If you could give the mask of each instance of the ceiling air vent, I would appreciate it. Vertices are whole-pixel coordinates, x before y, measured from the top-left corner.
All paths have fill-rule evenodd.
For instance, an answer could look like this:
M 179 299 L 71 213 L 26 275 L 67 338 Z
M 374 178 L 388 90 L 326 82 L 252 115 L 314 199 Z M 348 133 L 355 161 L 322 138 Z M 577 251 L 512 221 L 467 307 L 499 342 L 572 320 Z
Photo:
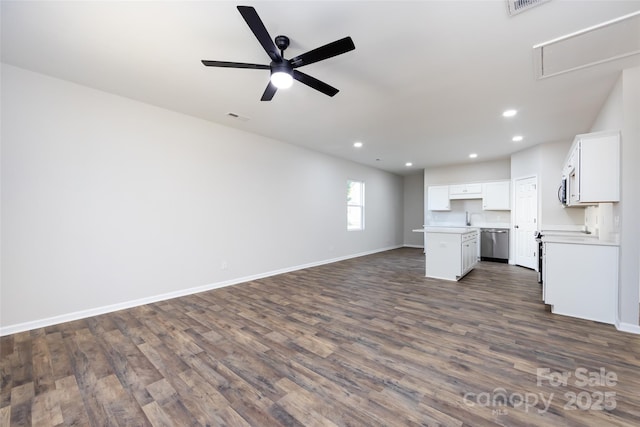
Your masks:
M 509 14 L 512 16 L 522 12 L 546 2 L 551 0 L 506 0 Z
M 249 118 L 238 114 L 233 112 L 229 112 L 225 115 L 231 118 L 236 119 L 240 121 L 245 122 L 249 121 Z

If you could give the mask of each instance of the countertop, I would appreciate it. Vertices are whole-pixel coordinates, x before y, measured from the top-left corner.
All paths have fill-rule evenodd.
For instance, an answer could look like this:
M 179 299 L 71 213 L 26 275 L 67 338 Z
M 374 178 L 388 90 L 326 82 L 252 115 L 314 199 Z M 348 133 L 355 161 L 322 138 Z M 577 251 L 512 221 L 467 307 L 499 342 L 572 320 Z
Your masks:
M 469 226 L 463 226 L 452 224 L 436 224 L 424 225 L 423 228 L 413 229 L 412 228 L 412 232 L 426 232 L 424 231 L 432 232 L 455 233 L 462 233 L 467 232 L 462 230 L 479 230 L 484 228 L 487 229 L 509 229 L 511 228 L 510 224 L 506 223 L 482 223 L 476 225 L 476 224 Z M 442 231 L 444 230 L 458 230 L 456 231 Z
M 619 246 L 619 243 L 613 241 L 601 240 L 596 236 L 590 235 L 577 236 L 575 235 L 564 235 L 558 234 L 556 235 L 552 234 L 550 235 L 545 235 L 541 238 L 543 243 L 559 243 L 570 244 L 591 245 L 614 246 Z
M 422 227 L 441 227 L 470 228 L 478 229 L 481 228 L 509 229 L 511 229 L 511 223 L 493 222 L 494 223 L 488 222 L 472 222 L 472 225 L 468 226 L 460 225 L 460 223 L 455 223 L 427 224 Z
M 424 227 L 424 231 L 428 233 L 436 233 L 459 234 L 464 234 L 475 231 L 479 231 L 479 228 L 471 226 L 467 227 L 449 227 L 429 226 Z

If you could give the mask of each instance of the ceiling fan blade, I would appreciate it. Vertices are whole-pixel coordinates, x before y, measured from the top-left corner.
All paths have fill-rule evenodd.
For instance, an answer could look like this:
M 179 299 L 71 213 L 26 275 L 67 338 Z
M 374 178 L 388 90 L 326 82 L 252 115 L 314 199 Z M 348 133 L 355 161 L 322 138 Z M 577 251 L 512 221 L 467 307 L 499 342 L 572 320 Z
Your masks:
M 289 60 L 293 68 L 300 67 L 342 54 L 355 49 L 355 45 L 350 37 L 346 37 L 341 39 L 299 55 Z
M 277 47 L 275 45 L 265 26 L 254 8 L 249 6 L 237 6 L 237 8 L 248 25 L 264 49 L 272 60 L 277 62 L 281 62 L 282 58 Z
M 339 92 L 339 90 L 315 78 L 308 75 L 297 70 L 293 70 L 293 78 L 304 84 L 325 94 L 332 97 Z
M 269 65 L 245 63 L 233 62 L 223 61 L 205 60 L 200 61 L 206 66 L 233 68 L 259 69 L 270 69 Z
M 265 90 L 262 96 L 261 101 L 268 101 L 272 100 L 272 99 L 275 94 L 277 90 L 277 87 L 270 81 Z

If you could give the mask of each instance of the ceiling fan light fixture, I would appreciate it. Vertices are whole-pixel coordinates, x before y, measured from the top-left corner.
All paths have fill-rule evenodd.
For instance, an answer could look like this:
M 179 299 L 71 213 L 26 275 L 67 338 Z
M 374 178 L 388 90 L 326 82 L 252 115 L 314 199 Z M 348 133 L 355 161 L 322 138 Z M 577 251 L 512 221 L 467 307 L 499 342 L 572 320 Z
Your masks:
M 279 89 L 286 89 L 291 87 L 293 82 L 293 78 L 290 74 L 285 71 L 277 71 L 272 73 L 270 79 L 274 86 L 275 86 Z
M 271 83 L 279 89 L 286 89 L 292 86 L 293 81 L 292 70 L 291 66 L 288 62 L 284 61 L 279 63 L 275 62 L 271 64 L 271 78 L 270 76 Z

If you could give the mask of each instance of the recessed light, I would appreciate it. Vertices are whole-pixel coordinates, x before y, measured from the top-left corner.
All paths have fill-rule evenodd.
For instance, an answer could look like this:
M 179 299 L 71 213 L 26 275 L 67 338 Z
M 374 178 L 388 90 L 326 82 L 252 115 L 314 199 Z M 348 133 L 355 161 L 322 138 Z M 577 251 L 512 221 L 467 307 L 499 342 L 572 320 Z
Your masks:
M 414 165 L 410 162 L 409 162 L 405 163 L 406 168 L 407 167 L 410 167 Z
M 356 148 L 361 148 L 363 145 L 363 143 L 361 142 L 356 142 L 352 145 Z
M 475 153 L 471 153 L 470 155 L 469 153 L 469 158 L 477 158 L 478 156 L 479 155 Z
M 523 136 L 519 135 L 517 135 L 512 138 L 513 143 L 514 142 L 519 142 L 523 140 Z
M 513 109 L 508 109 L 510 110 L 506 110 L 502 113 L 503 117 L 512 117 L 516 115 L 517 114 L 517 110 Z

